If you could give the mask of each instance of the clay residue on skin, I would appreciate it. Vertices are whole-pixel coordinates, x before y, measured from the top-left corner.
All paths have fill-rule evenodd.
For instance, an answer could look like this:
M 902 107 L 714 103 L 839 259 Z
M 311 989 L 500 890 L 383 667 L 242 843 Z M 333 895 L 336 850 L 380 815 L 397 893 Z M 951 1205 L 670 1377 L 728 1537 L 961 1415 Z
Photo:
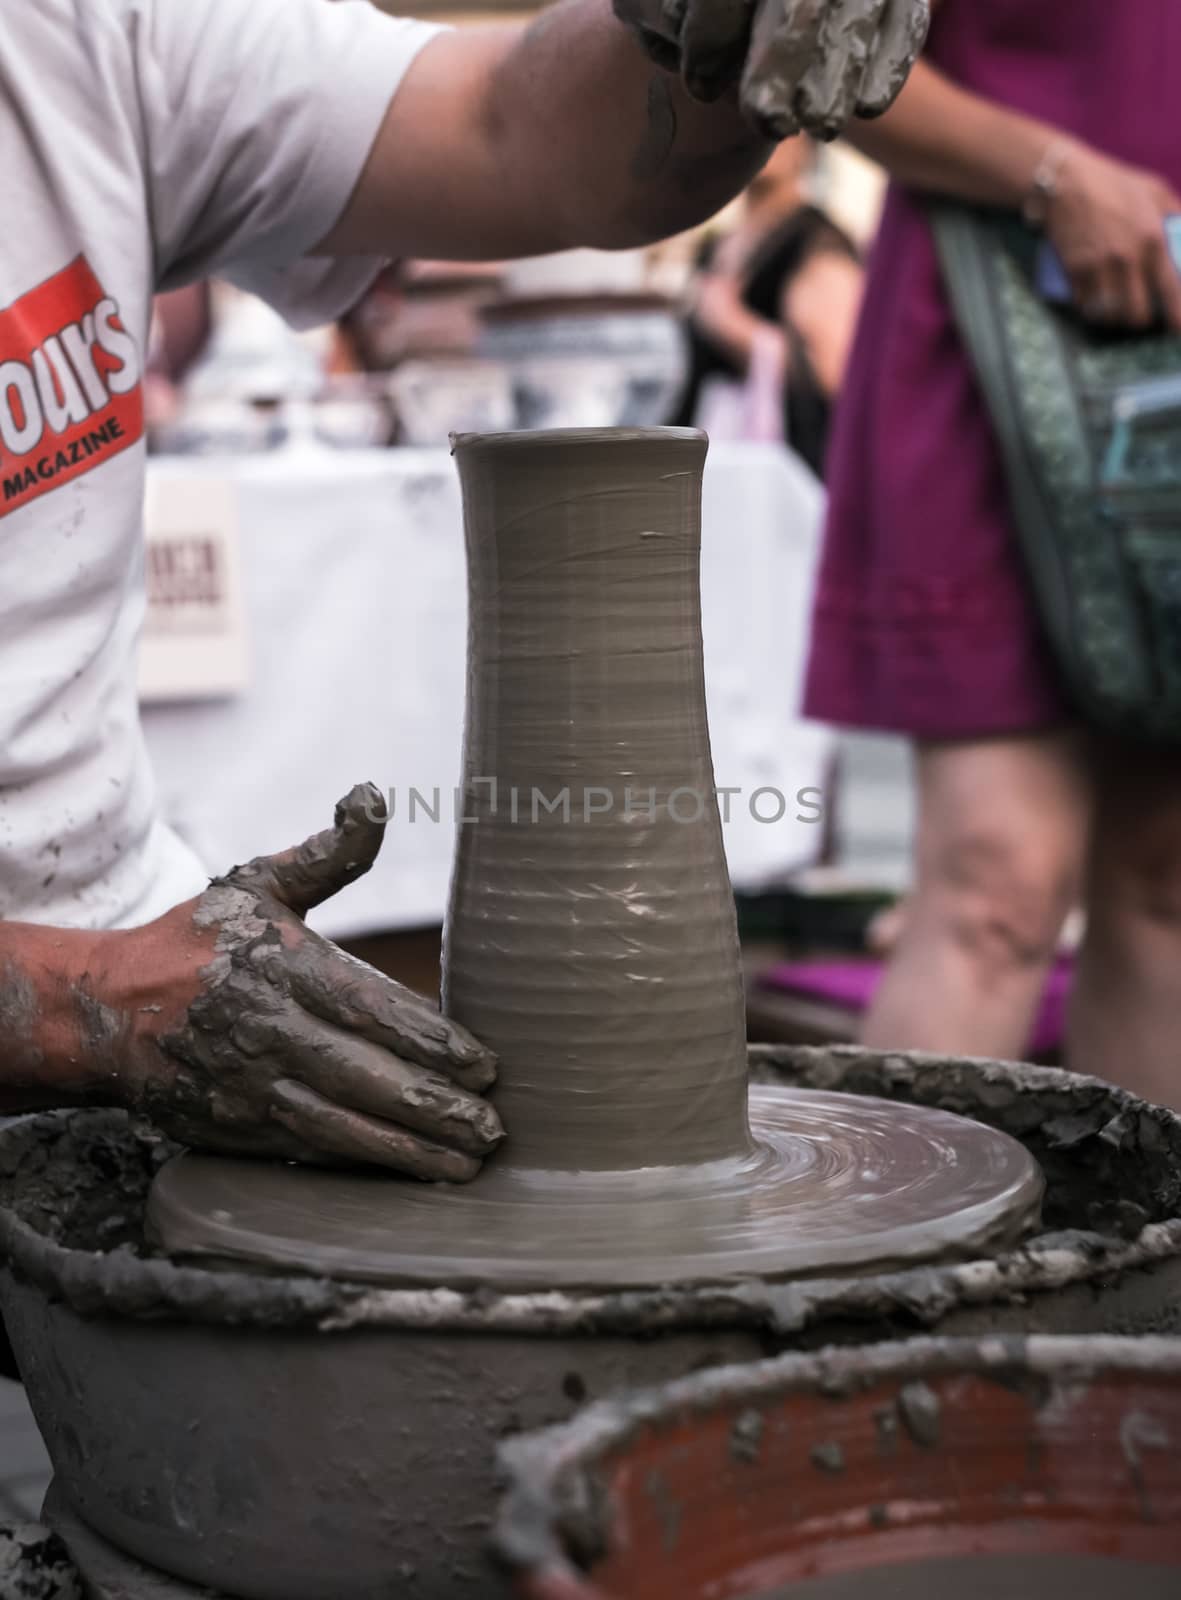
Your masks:
M 71 993 L 72 1006 L 82 1047 L 92 1060 L 111 1064 L 112 1069 L 125 1057 L 131 1032 L 131 1020 L 127 1013 L 104 1003 L 95 995 L 84 981 L 73 986 Z
M 783 139 L 805 128 L 821 139 L 835 138 L 853 115 L 878 116 L 897 98 L 924 43 L 930 17 L 927 0 L 765 0 L 757 7 L 741 85 L 742 108 L 772 137 Z
M 212 887 L 245 888 L 256 896 L 274 892 L 274 866 L 282 867 L 284 902 L 300 909 L 313 906 L 356 881 L 370 869 L 379 849 L 388 810 L 380 790 L 373 784 L 358 784 L 337 804 L 333 828 L 321 831 L 278 857 L 258 857 L 213 880 Z
M 375 785 L 358 785 L 337 805 L 334 824 L 289 852 L 258 858 L 213 882 L 192 910 L 192 924 L 205 935 L 209 956 L 196 992 L 179 1022 L 149 1045 L 156 1053 L 133 1090 L 132 1102 L 184 1143 L 229 1154 L 352 1167 L 368 1163 L 425 1180 L 467 1181 L 504 1136 L 493 1109 L 478 1096 L 496 1077 L 488 1051 L 448 1023 L 426 1001 L 350 957 L 304 925 L 303 913 L 371 867 L 380 845 L 386 806 Z
M 897 98 L 922 47 L 930 20 L 930 0 L 763 0 L 757 5 L 751 0 L 614 0 L 615 15 L 635 31 L 649 57 L 668 72 L 679 73 L 693 98 L 709 101 L 737 88 L 747 117 L 774 138 L 785 138 L 804 129 L 823 138 L 835 137 L 852 116 L 880 116 Z
M 817 49 L 801 73 L 797 53 L 785 39 L 786 51 L 799 75 L 793 105 L 799 121 L 821 138 L 833 139 L 852 117 L 877 38 L 883 0 L 856 0 L 844 6 L 827 5 L 821 13 Z M 787 92 L 782 77 L 779 82 L 780 93 Z M 784 68 L 775 60 L 780 73 Z
M 888 110 L 901 92 L 912 67 L 919 57 L 926 41 L 931 19 L 930 0 L 888 0 L 880 29 L 879 44 L 860 88 L 856 112 L 861 118 L 876 118 Z
M 43 1064 L 43 1053 L 37 1042 L 42 1022 L 41 1004 L 36 987 L 32 979 L 9 957 L 0 968 L 0 1034 L 8 1058 L 6 1069 L 15 1080 L 25 1077 L 35 1078 Z
M 83 1082 L 60 1086 L 58 1092 L 63 1103 L 79 1103 L 89 1098 L 118 1100 L 118 1066 L 125 1059 L 131 1026 L 129 1016 L 101 1002 L 92 991 L 89 978 L 85 975 L 64 985 L 62 997 L 73 1020 L 76 1035 L 75 1054 L 90 1064 Z M 49 1088 L 45 1078 L 45 1053 L 40 1043 L 45 1025 L 43 998 L 34 979 L 10 958 L 0 967 L 0 1035 L 5 1053 L 5 1073 L 10 1093 L 18 1096 L 23 1088 L 31 1091 L 35 1104 L 43 1104 Z

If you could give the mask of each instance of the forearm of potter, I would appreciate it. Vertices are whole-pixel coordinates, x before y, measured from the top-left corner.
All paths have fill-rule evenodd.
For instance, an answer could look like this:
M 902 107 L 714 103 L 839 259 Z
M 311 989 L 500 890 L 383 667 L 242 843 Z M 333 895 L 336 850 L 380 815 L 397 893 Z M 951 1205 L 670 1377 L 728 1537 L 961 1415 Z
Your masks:
M 98 994 L 99 951 L 105 936 L 76 930 L 0 922 L 0 1115 L 71 1105 L 119 1103 L 121 1098 L 113 1053 L 99 1046 L 106 1042 L 105 1011 Z
M 379 252 L 383 254 L 495 259 L 581 246 L 627 248 L 668 236 L 709 217 L 744 186 L 771 149 L 744 122 L 734 101 L 703 105 L 690 99 L 676 78 L 651 65 L 631 32 L 613 17 L 610 0 L 563 0 L 530 25 L 471 29 L 443 36 L 424 49 L 396 96 L 363 176 L 341 224 L 321 247 L 323 253 Z
M 1057 134 L 1050 125 L 994 103 L 956 85 L 928 62 L 919 62 L 892 110 L 876 121 L 856 123 L 847 130 L 847 137 L 864 153 L 884 165 L 893 176 L 911 186 L 985 205 L 1016 207 L 1029 195 L 1035 172 Z

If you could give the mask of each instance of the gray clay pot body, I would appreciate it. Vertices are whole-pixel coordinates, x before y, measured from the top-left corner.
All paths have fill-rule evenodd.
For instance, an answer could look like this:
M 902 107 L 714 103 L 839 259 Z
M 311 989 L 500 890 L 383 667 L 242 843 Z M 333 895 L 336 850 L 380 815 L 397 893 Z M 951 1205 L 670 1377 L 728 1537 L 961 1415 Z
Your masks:
M 463 777 L 466 824 L 460 827 L 444 947 L 444 1008 L 498 1053 L 502 1066 L 496 1098 L 511 1139 L 502 1156 L 515 1167 L 588 1171 L 666 1167 L 741 1157 L 747 1150 L 744 1001 L 736 921 L 716 801 L 706 713 L 699 582 L 704 434 L 670 430 L 611 430 L 459 439 L 455 451 L 462 481 L 469 581 L 468 679 Z
M 120 1550 L 187 1582 L 244 1600 L 483 1600 L 511 1594 L 486 1549 L 498 1497 L 496 1445 L 511 1433 L 567 1418 L 577 1397 L 666 1380 L 717 1360 L 749 1360 L 761 1352 L 754 1333 L 691 1333 L 657 1341 L 364 1332 L 333 1335 L 85 1319 L 3 1274 L 3 1305 L 63 1494 L 86 1522 Z

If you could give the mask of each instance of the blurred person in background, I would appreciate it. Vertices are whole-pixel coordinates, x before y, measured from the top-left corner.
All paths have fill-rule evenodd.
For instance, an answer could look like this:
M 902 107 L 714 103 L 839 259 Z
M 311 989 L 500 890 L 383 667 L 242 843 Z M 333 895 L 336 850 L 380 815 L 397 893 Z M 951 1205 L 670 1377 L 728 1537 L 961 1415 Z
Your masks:
M 1080 727 L 1051 660 L 1023 569 L 999 451 L 942 283 L 923 195 L 934 192 L 1027 215 L 1059 252 L 1082 317 L 1113 328 L 1181 327 L 1181 282 L 1166 249 L 1163 218 L 1181 210 L 1181 146 L 1173 97 L 1181 71 L 1181 6 L 1174 0 L 936 0 L 927 53 L 892 112 L 854 132 L 852 141 L 894 175 L 829 455 L 830 515 L 817 599 L 805 711 L 832 723 L 905 732 L 915 740 L 919 802 L 915 888 L 889 968 L 864 1026 L 866 1044 L 1002 1057 L 1020 1056 L 1065 916 L 1079 895 L 1089 911 L 1067 1042 L 1072 1067 L 1117 1081 L 1152 1100 L 1181 1106 L 1175 999 L 1181 975 L 1181 761 L 1166 749 L 1114 744 Z
M 144 381 L 145 424 L 150 438 L 175 422 L 181 409 L 183 383 L 207 347 L 214 326 L 212 289 L 209 282 L 203 281 L 156 296 L 153 306 Z
M 690 370 L 675 422 L 704 426 L 713 438 L 751 438 L 786 442 L 822 477 L 831 409 L 843 377 L 860 306 L 864 275 L 855 244 L 809 197 L 816 164 L 816 146 L 805 137 L 781 145 L 745 193 L 740 221 L 731 233 L 704 246 L 689 319 Z
M 400 263 L 392 263 L 381 271 L 370 288 L 337 319 L 333 371 L 348 373 L 383 373 L 392 369 L 402 355 L 405 340 L 404 325 L 404 287 Z

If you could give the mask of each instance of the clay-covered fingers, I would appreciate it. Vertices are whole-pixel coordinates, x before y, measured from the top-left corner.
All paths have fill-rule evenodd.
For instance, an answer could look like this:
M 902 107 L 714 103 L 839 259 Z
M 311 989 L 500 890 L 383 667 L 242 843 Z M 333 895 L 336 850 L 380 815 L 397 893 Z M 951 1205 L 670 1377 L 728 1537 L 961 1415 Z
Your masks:
M 314 1156 L 347 1162 L 383 1166 L 424 1181 L 466 1182 L 478 1175 L 480 1160 L 418 1136 L 402 1128 L 334 1104 L 303 1083 L 285 1078 L 272 1085 L 271 1117 Z
M 870 118 L 882 115 L 896 100 L 921 52 L 929 30 L 931 13 L 929 0 L 886 0 L 878 31 L 862 81 L 855 110 L 859 117 Z
M 227 874 L 224 882 L 270 896 L 300 917 L 365 874 L 376 860 L 384 835 L 388 812 L 381 792 L 374 784 L 360 784 L 337 804 L 333 826 L 309 838 L 301 845 L 275 855 L 259 857 Z
M 816 56 L 805 72 L 797 90 L 794 107 L 799 123 L 816 136 L 826 139 L 835 137 L 854 115 L 878 40 L 879 22 L 888 0 L 850 0 L 828 6 L 822 18 Z
M 921 50 L 930 22 L 929 0 L 759 0 L 739 96 L 744 113 L 765 135 L 781 139 L 805 129 L 823 139 L 834 137 L 855 116 L 879 116 L 894 102 Z
M 503 1139 L 503 1128 L 491 1104 L 439 1073 L 399 1057 L 383 1047 L 301 1012 L 287 1020 L 281 1053 L 276 1054 L 285 1071 L 318 1092 L 328 1103 L 385 1120 L 478 1159 L 488 1156 Z
M 681 72 L 688 92 L 701 101 L 714 101 L 738 82 L 747 53 L 754 5 L 754 0 L 689 0 L 679 32 Z
M 767 137 L 780 140 L 799 132 L 802 125 L 796 108 L 797 92 L 805 75 L 817 60 L 822 27 L 831 0 L 759 0 L 754 16 L 748 52 L 740 86 L 740 103 L 745 116 Z
M 473 1093 L 485 1093 L 496 1080 L 496 1057 L 462 1027 L 443 1016 L 430 1002 L 313 934 L 297 951 L 283 953 L 282 983 L 305 1010 L 346 1032 L 388 1049 L 404 1059 L 442 1074 Z M 273 963 L 276 957 L 269 953 L 261 959 Z

